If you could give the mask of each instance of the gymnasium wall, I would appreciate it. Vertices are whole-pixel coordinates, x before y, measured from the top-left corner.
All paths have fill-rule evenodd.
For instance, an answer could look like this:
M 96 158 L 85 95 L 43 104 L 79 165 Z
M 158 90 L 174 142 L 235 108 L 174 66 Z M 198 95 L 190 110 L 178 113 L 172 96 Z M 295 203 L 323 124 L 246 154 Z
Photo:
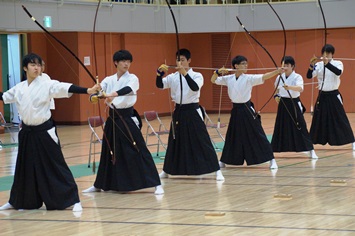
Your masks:
M 133 55 L 133 62 L 129 72 L 136 74 L 140 80 L 140 86 L 136 108 L 142 115 L 145 110 L 155 110 L 161 113 L 169 114 L 171 105 L 168 91 L 155 88 L 156 68 L 163 63 L 170 65 L 175 65 L 176 39 L 175 34 L 123 33 L 96 33 L 95 39 L 97 68 L 95 72 L 92 33 L 80 32 L 55 32 L 54 35 L 64 42 L 78 57 L 82 62 L 85 57 L 90 57 L 90 65 L 86 67 L 94 76 L 98 75 L 100 80 L 116 71 L 112 61 L 112 56 L 115 51 L 122 49 L 128 49 Z M 180 48 L 189 48 L 192 54 L 191 67 L 212 67 L 212 58 L 219 58 L 225 66 L 230 68 L 230 59 L 239 54 L 246 56 L 249 61 L 249 68 L 274 68 L 274 64 L 262 48 L 253 41 L 244 32 L 234 33 L 213 34 L 211 33 L 179 34 Z M 54 79 L 69 82 L 86 87 L 91 87 L 94 82 L 76 60 L 57 43 L 42 33 L 28 33 L 28 51 L 40 54 L 46 62 L 46 72 Z M 306 84 L 312 81 L 305 78 L 310 59 L 314 54 L 318 56 L 324 43 L 324 30 L 292 30 L 287 32 L 287 43 L 286 54 L 294 57 L 296 61 L 296 71 L 304 77 Z M 53 113 L 54 118 L 60 123 L 75 124 L 83 124 L 87 122 L 87 117 L 99 113 L 99 107 L 88 102 L 88 95 L 74 95 L 68 99 L 56 99 L 56 109 Z M 327 41 L 336 47 L 335 57 L 346 58 L 352 58 L 355 52 L 352 43 L 355 28 L 344 28 L 342 29 L 328 29 Z M 252 33 L 270 53 L 279 66 L 284 47 L 283 31 L 269 31 Z M 212 70 L 195 69 L 204 75 L 205 82 L 201 92 L 200 102 L 210 112 L 217 112 L 219 108 L 219 102 L 213 101 L 219 98 L 220 89 L 210 82 Z M 345 68 L 340 89 L 344 99 L 344 105 L 347 112 L 355 112 L 352 75 L 354 74 L 354 61 L 348 60 L 343 60 Z M 263 106 L 272 94 L 274 79 L 270 79 L 263 84 L 254 88 L 252 98 L 258 111 Z M 312 85 L 305 85 L 305 89 L 301 96 L 302 101 L 309 112 L 312 101 Z M 212 41 L 212 37 L 230 37 L 226 41 L 228 50 L 220 51 Z M 222 111 L 229 112 L 231 105 L 224 91 L 223 96 Z M 261 112 L 276 112 L 276 104 L 272 99 Z M 315 102 L 317 94 L 316 86 L 313 86 L 313 103 Z M 100 112 L 105 116 L 105 107 L 101 100 Z M 252 71 L 249 73 L 263 73 L 267 71 Z M 174 72 L 173 68 L 168 72 Z

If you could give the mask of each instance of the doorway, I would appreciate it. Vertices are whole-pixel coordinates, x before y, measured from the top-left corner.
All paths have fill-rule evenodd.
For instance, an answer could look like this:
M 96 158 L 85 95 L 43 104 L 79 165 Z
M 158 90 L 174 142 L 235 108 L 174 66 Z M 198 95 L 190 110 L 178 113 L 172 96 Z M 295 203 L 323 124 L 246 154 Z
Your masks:
M 2 83 L 3 91 L 6 91 L 14 86 L 21 81 L 22 71 L 21 61 L 23 44 L 22 35 L 20 34 L 4 34 L 0 35 L 2 54 L 1 53 L 2 61 Z M 17 108 L 15 104 L 4 104 L 4 116 L 7 122 L 19 125 L 20 121 Z
M 8 55 L 8 77 L 7 75 L 8 83 L 8 89 L 14 87 L 17 83 L 21 82 L 21 73 L 22 75 L 20 48 L 20 36 L 17 34 L 9 34 L 11 35 L 7 35 Z M 15 104 L 16 103 L 12 103 L 9 110 L 10 114 L 10 122 L 15 124 L 19 124 L 21 122 L 20 121 L 17 108 Z

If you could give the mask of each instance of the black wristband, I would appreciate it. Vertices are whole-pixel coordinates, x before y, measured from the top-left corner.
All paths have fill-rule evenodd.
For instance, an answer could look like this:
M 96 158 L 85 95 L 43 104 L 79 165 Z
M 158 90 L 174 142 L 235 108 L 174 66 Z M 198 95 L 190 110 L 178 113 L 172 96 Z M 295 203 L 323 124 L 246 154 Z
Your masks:
M 158 75 L 163 76 L 165 73 L 166 72 L 157 70 L 157 74 L 160 74 Z

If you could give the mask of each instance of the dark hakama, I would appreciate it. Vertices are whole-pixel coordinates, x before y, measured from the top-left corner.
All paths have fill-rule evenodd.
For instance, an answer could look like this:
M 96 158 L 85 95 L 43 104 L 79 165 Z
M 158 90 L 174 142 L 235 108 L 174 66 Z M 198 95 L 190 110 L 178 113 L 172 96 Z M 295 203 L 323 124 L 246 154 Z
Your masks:
M 46 122 L 37 126 L 28 126 L 22 123 L 22 128 L 19 134 L 19 144 L 14 181 L 11 191 L 9 203 L 16 209 L 39 209 L 45 203 L 47 210 L 62 210 L 79 202 L 78 189 L 73 176 L 66 163 L 59 144 L 54 141 L 47 131 L 54 127 L 52 120 Z
M 153 159 L 146 145 L 141 132 L 131 117 L 134 117 L 134 112 L 133 107 L 125 109 L 116 109 L 116 111 L 110 108 L 110 115 L 105 124 L 105 133 L 110 145 L 108 146 L 105 136 L 103 139 L 102 149 L 98 171 L 95 183 L 94 184 L 95 187 L 106 191 L 110 190 L 121 191 L 132 191 L 161 185 L 159 176 Z M 131 138 L 124 124 L 118 114 L 116 112 L 117 112 L 122 116 L 128 127 L 137 146 L 138 150 L 137 150 L 132 143 Z M 110 146 L 116 158 L 115 164 L 112 162 L 112 158 L 110 154 Z
M 326 92 L 325 91 L 321 91 L 318 99 L 319 103 L 315 105 L 315 109 L 310 130 L 310 134 L 312 138 L 314 144 L 320 144 L 324 145 L 327 143 L 334 146 L 347 144 L 352 143 L 355 141 L 353 132 L 343 106 L 338 97 L 341 96 L 338 90 Z
M 279 102 L 277 114 L 271 144 L 274 152 L 296 152 L 309 151 L 314 149 L 312 141 L 308 131 L 306 123 L 303 114 L 305 110 L 303 106 L 303 113 L 301 110 L 299 105 L 301 103 L 299 98 L 293 98 L 293 103 L 290 98 L 281 97 Z M 297 113 L 297 120 L 295 114 L 295 108 Z
M 257 117 L 255 113 L 251 108 L 252 106 L 250 100 L 246 103 L 233 103 L 233 106 L 226 136 L 226 140 L 220 161 L 226 164 L 235 165 L 243 165 L 245 160 L 248 165 L 253 165 L 263 163 L 274 159 L 273 152 L 270 144 L 261 125 L 260 117 Z
M 173 120 L 178 122 L 174 129 L 175 133 L 175 140 L 173 137 L 172 129 L 170 126 L 170 132 L 163 170 L 168 174 L 175 175 L 200 175 L 218 171 L 219 169 L 218 159 L 215 151 L 212 145 L 206 126 L 197 110 L 199 107 L 198 103 L 193 103 L 191 104 L 185 104 L 181 106 L 177 105 L 174 112 Z

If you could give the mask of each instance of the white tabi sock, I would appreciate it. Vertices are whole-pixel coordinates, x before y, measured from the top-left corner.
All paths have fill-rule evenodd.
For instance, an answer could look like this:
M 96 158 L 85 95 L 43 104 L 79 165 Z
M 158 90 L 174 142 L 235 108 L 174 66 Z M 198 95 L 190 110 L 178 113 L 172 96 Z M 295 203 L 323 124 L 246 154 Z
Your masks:
M 314 149 L 310 151 L 310 157 L 313 159 L 318 159 L 318 157 L 315 152 Z
M 155 187 L 155 191 L 154 194 L 156 195 L 160 195 L 164 194 L 164 190 L 161 185 L 159 185 Z
M 7 203 L 3 205 L 0 207 L 0 210 L 5 210 L 14 209 L 14 207 L 9 203 Z
M 271 159 L 273 160 L 270 160 L 270 167 L 268 168 L 273 169 L 278 169 L 278 166 L 275 159 Z
M 79 202 L 75 204 L 74 205 L 73 210 L 71 211 L 76 212 L 81 212 L 83 210 L 82 206 L 80 202 Z
M 82 191 L 84 193 L 99 192 L 101 192 L 101 189 L 94 187 L 96 186 L 93 186 L 89 187 L 89 188 Z
M 161 179 L 164 178 L 168 178 L 169 177 L 167 173 L 163 171 L 159 174 L 159 176 Z
M 220 161 L 219 160 L 219 164 L 220 168 L 225 168 L 226 166 L 226 164 Z
M 224 181 L 225 179 L 221 171 L 222 170 L 218 170 L 217 172 L 216 170 L 216 180 L 219 181 Z

